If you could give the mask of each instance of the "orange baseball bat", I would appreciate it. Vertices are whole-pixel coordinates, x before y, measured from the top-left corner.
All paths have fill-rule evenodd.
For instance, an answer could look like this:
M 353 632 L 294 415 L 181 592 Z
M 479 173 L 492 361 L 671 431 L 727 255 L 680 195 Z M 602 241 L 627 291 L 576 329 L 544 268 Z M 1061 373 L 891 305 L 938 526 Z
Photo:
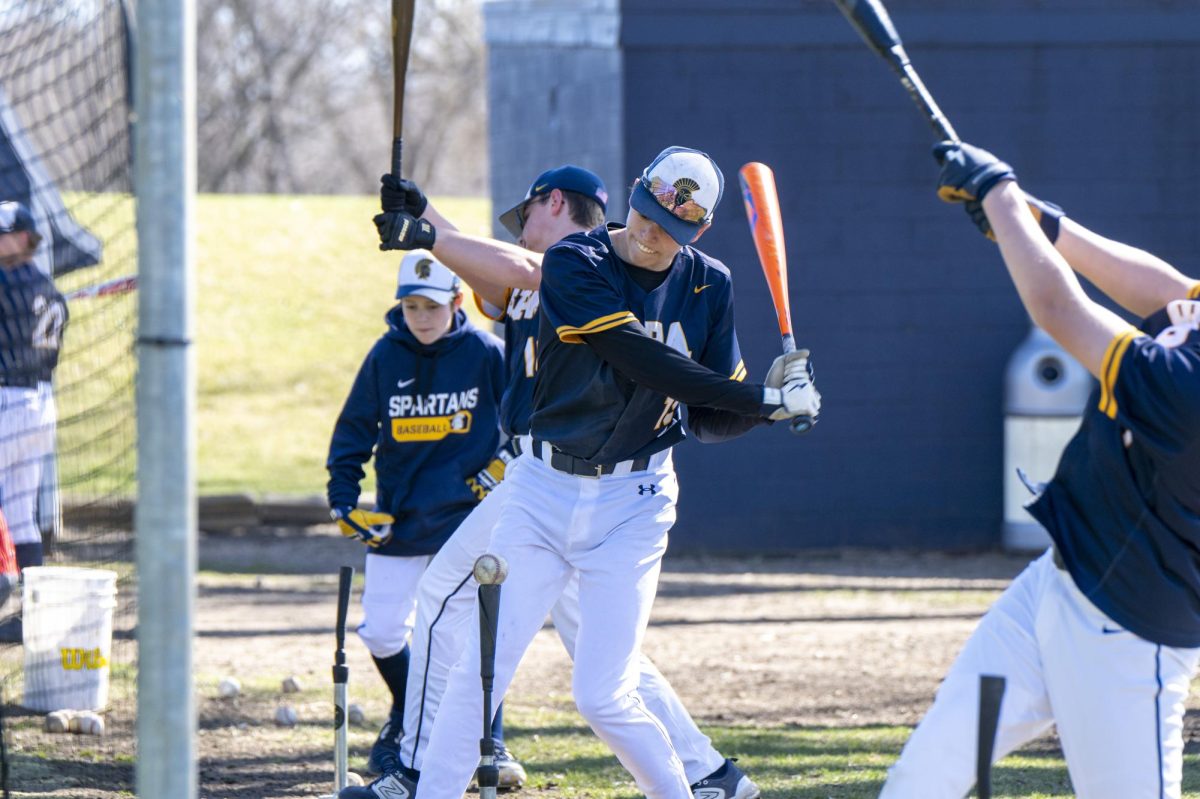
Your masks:
M 792 327 L 788 287 L 786 254 L 781 215 L 773 171 L 763 163 L 753 162 L 744 165 L 738 173 L 747 215 L 755 245 L 776 313 L 784 354 L 796 350 Z M 792 419 L 791 428 L 794 433 L 804 433 L 811 429 L 814 420 L 807 416 L 799 416 Z

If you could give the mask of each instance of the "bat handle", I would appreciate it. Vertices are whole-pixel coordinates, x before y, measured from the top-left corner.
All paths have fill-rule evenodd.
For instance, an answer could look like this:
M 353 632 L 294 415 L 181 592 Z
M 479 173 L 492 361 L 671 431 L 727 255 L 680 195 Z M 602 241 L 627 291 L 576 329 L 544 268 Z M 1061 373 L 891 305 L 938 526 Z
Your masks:
M 795 417 L 791 420 L 790 427 L 791 432 L 798 435 L 808 433 L 812 428 L 814 423 L 812 417 L 805 415 Z
M 393 140 L 392 146 L 391 163 L 391 174 L 397 178 L 401 178 L 402 155 L 403 145 L 401 136 L 397 135 Z

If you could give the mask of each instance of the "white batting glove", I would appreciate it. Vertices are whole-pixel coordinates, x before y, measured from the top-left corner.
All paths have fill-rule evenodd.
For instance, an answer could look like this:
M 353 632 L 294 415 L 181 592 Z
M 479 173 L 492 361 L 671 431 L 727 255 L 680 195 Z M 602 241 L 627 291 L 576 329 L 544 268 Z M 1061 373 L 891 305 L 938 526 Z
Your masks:
M 815 422 L 819 414 L 822 398 L 805 371 L 803 378 L 785 382 L 782 389 L 764 388 L 764 402 L 781 406 L 768 416 L 773 422 L 800 416 L 808 416 Z
M 773 388 L 782 388 L 783 384 L 789 380 L 799 376 L 800 371 L 807 373 L 811 380 L 811 365 L 809 361 L 810 353 L 809 349 L 799 349 L 776 357 L 767 374 L 764 385 Z

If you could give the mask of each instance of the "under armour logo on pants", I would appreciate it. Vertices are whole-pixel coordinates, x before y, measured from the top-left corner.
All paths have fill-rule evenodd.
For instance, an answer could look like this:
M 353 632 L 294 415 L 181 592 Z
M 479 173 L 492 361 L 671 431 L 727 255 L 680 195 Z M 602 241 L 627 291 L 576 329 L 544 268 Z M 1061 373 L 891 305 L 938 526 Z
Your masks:
M 644 485 L 639 484 L 638 489 L 639 495 L 643 495 L 648 494 L 652 495 L 656 494 L 657 488 L 656 484 Z

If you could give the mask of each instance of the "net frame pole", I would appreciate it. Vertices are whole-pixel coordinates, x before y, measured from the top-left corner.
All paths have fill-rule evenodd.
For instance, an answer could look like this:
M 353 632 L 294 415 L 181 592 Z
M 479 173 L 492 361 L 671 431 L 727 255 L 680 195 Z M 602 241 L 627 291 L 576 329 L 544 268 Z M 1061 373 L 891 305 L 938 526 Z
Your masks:
M 136 201 L 140 285 L 137 394 L 138 474 L 139 495 L 134 520 L 138 586 L 138 696 L 136 789 L 138 797 L 193 799 L 197 796 L 196 717 L 192 672 L 197 536 L 194 427 L 195 393 L 194 355 L 191 346 L 193 311 L 193 208 L 196 177 L 195 92 L 195 0 L 138 0 L 136 10 L 134 185 Z

